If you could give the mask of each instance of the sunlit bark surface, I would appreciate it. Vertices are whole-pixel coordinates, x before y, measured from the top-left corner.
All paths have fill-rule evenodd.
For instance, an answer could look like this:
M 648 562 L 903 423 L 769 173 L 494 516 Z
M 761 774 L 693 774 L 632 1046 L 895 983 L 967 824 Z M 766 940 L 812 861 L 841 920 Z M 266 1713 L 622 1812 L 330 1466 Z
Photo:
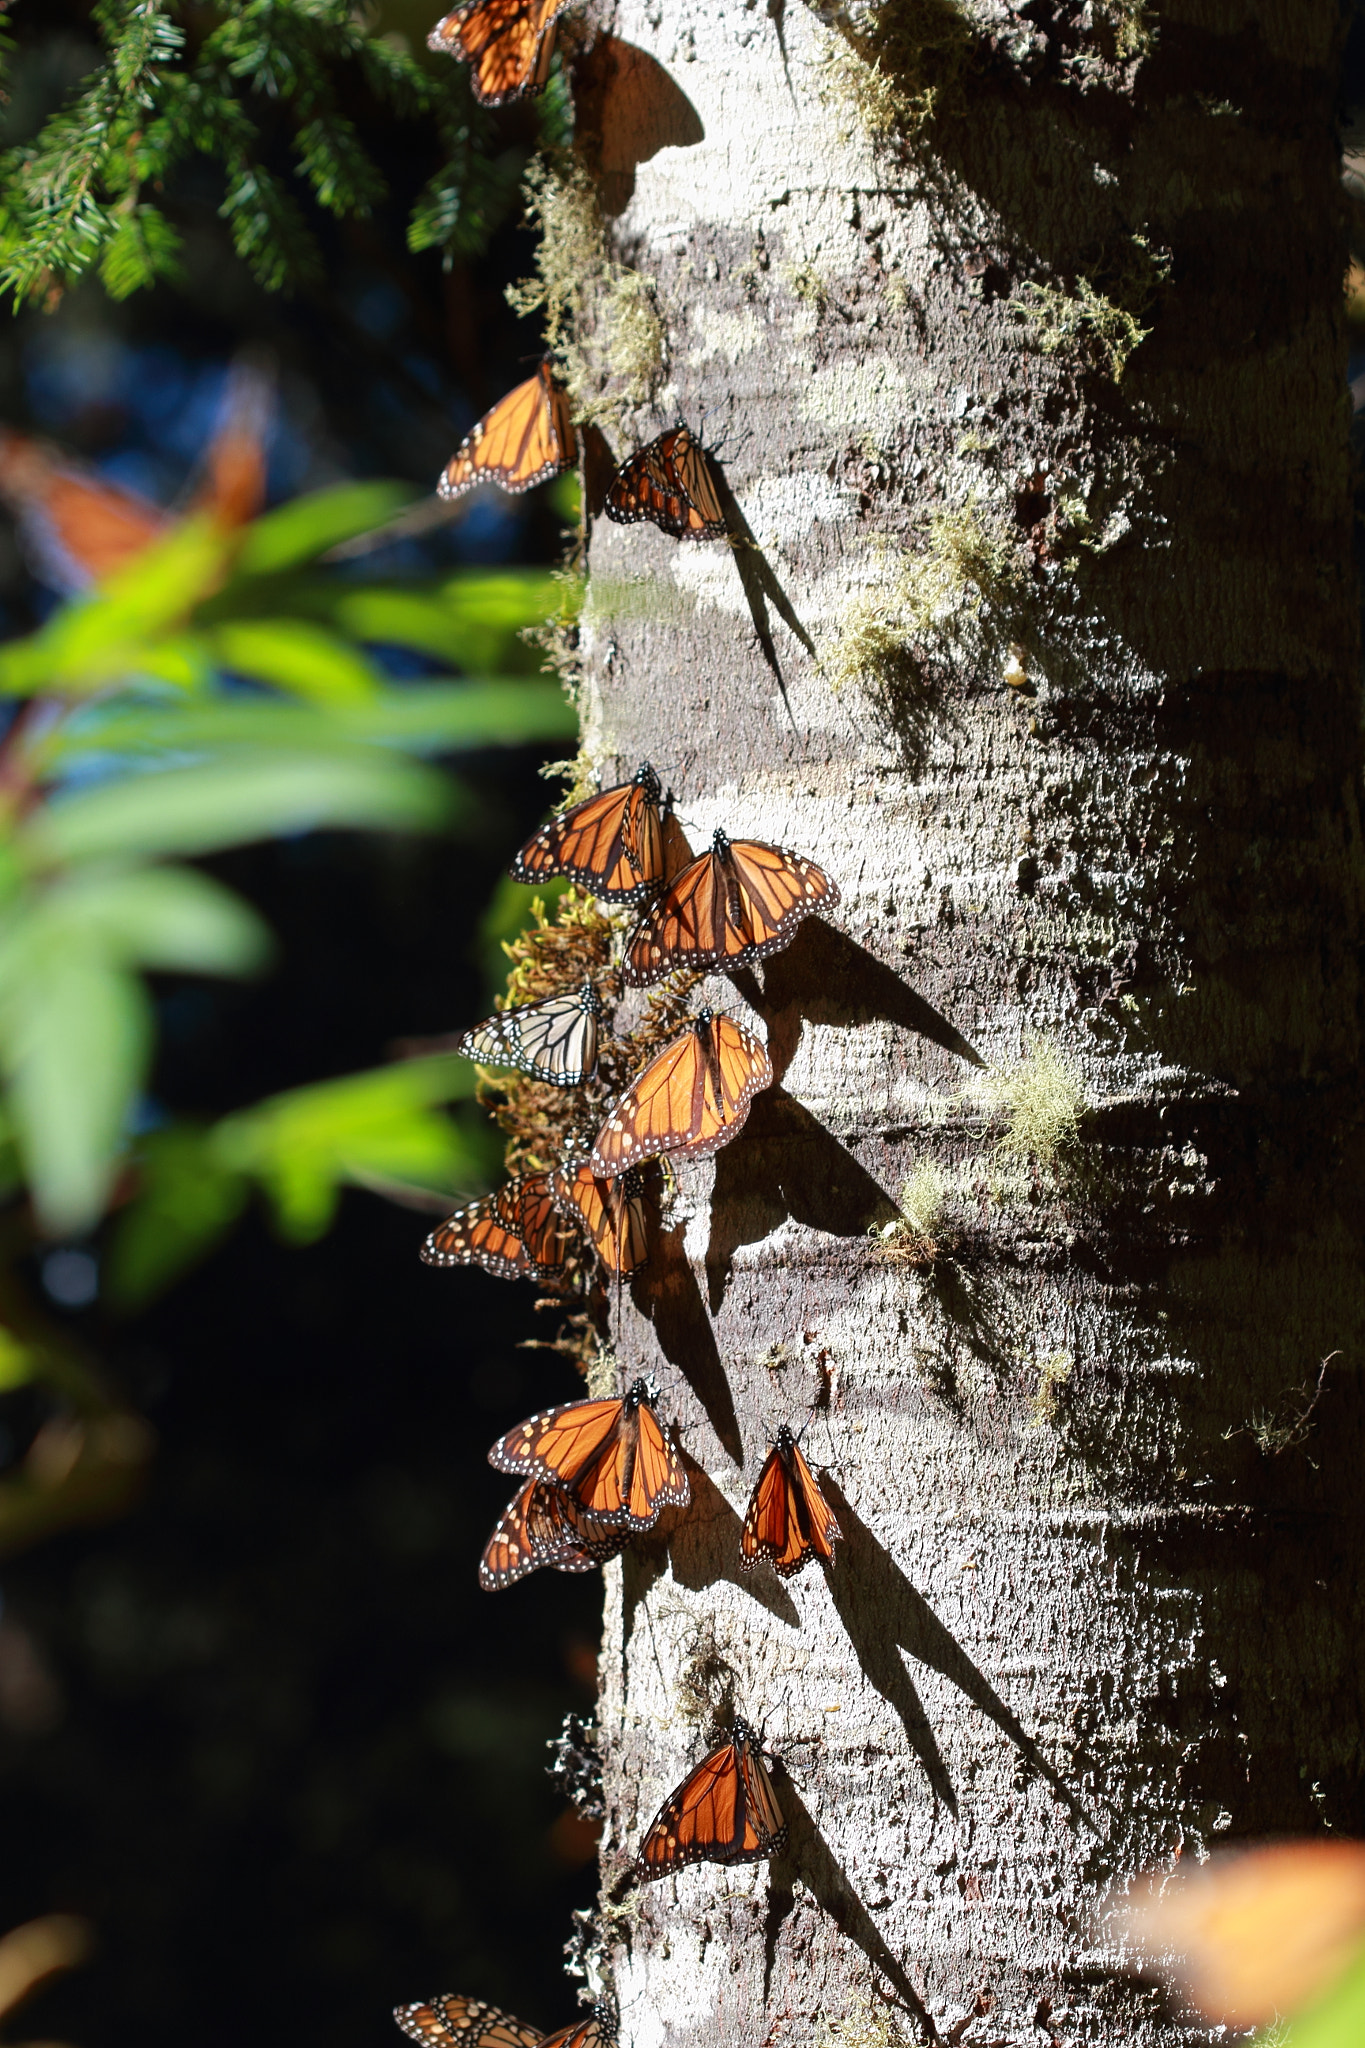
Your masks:
M 1164 5 L 1134 52 L 1090 11 L 979 9 L 916 147 L 874 147 L 847 84 L 847 41 L 802 7 L 625 0 L 600 26 L 644 53 L 597 149 L 618 255 L 654 282 L 670 349 L 657 398 L 611 437 L 618 456 L 683 415 L 715 444 L 750 542 L 696 546 L 596 521 L 585 637 L 588 749 L 609 778 L 653 759 L 696 846 L 718 825 L 815 855 L 843 887 L 839 913 L 710 998 L 766 1030 L 779 1080 L 716 1162 L 680 1170 L 661 1250 L 622 1316 L 622 1359 L 654 1365 L 694 1466 L 695 1506 L 608 1570 L 602 1711 L 608 1805 L 602 1927 L 630 2045 L 877 2039 L 887 2011 L 906 2038 L 1123 2047 L 1206 2037 L 1124 1975 L 1097 1902 L 1134 1872 L 1245 1834 L 1361 1825 L 1360 1349 L 1365 1192 L 1360 1171 L 1358 692 L 1332 99 L 1337 10 L 1328 0 Z M 635 1894 L 625 1873 L 644 1826 L 732 1709 L 765 1722 L 792 1842 L 770 1865 L 695 1869 Z M 739 1519 L 773 1430 L 815 1408 L 806 1439 L 846 1532 L 829 1578 L 739 1572 Z M 1059 1060 L 1085 1090 L 1078 1137 L 1050 1164 L 1037 1110 L 1066 1105 Z M 947 1192 L 929 1231 L 882 1235 L 911 1179 L 923 1214 L 929 1162 Z M 1124 335 L 1103 307 L 1128 305 L 1151 331 L 1115 378 Z M 1302 1442 L 1281 1445 L 1334 1352 Z

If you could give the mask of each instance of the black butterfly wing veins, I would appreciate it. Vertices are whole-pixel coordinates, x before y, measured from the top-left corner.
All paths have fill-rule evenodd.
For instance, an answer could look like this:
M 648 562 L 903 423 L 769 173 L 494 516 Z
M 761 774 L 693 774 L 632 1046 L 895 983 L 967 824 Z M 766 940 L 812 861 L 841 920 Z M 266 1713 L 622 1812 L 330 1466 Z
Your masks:
M 604 1007 L 591 982 L 585 980 L 578 991 L 557 994 L 531 1004 L 498 1013 L 462 1034 L 455 1047 L 458 1053 L 491 1067 L 509 1067 L 560 1088 L 581 1086 L 596 1071 L 599 1022 Z
M 452 55 L 469 63 L 473 93 L 482 106 L 497 106 L 543 86 L 548 76 L 554 43 L 554 22 L 568 0 L 471 0 L 444 16 L 427 36 L 428 47 L 435 53 Z
M 562 875 L 590 889 L 601 900 L 638 905 L 657 892 L 666 879 L 661 784 L 651 764 L 645 761 L 630 782 L 613 786 L 557 815 L 531 836 L 509 867 L 514 880 L 533 885 Z
M 817 910 L 833 908 L 839 901 L 838 887 L 814 861 L 783 848 L 755 841 L 732 841 L 718 828 L 710 849 L 673 877 L 659 899 L 644 910 L 626 946 L 622 977 L 629 986 L 649 986 L 677 967 L 731 972 L 787 947 L 800 924 Z
M 495 2006 L 456 1994 L 444 1994 L 429 2001 L 402 2005 L 394 2009 L 394 2018 L 401 2029 L 425 2048 L 537 2048 L 543 2037 L 541 2032 Z
M 583 1573 L 616 1557 L 630 1539 L 630 1531 L 607 1530 L 580 1510 L 571 1495 L 539 1478 L 528 1480 L 505 1509 L 488 1540 L 480 1559 L 479 1578 L 484 1591 L 503 1591 L 536 1570 L 544 1568 Z
M 762 1469 L 747 1510 L 741 1534 L 740 1565 L 747 1571 L 763 1558 L 785 1579 L 796 1575 L 813 1559 L 825 1564 L 833 1560 L 834 1546 L 843 1535 L 792 1430 L 784 1423 Z
M 511 494 L 519 494 L 565 470 L 576 458 L 576 441 L 565 394 L 555 381 L 547 362 L 541 365 L 535 376 L 510 391 L 475 424 L 448 463 L 438 483 L 438 494 L 451 501 L 484 484 L 494 484 Z
M 607 516 L 618 523 L 651 522 L 676 539 L 710 540 L 724 538 L 728 529 L 710 470 L 709 457 L 685 424 L 680 423 L 631 456 L 618 471 L 604 500 Z
M 713 1750 L 666 1800 L 643 1839 L 635 1861 L 640 1877 L 651 1881 L 693 1863 L 707 1860 L 729 1866 L 763 1859 L 781 1850 L 788 1832 L 762 1758 L 760 1738 L 747 1722 L 737 1717 L 730 1738 Z

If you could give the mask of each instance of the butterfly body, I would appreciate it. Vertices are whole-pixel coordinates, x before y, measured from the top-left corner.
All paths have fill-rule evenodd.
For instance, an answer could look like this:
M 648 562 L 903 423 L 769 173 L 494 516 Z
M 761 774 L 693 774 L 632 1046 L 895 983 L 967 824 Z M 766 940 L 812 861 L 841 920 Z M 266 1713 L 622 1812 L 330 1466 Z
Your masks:
M 728 1017 L 702 1010 L 690 1021 L 686 1030 L 652 1059 L 616 1101 L 598 1133 L 589 1161 L 594 1173 L 611 1176 L 655 1156 L 707 1157 L 731 1141 L 743 1126 L 753 1096 L 772 1083 L 774 1073 L 766 1050 L 759 1040 Z
M 607 492 L 604 511 L 616 523 L 648 521 L 677 539 L 707 540 L 724 538 L 727 528 L 705 451 L 684 423 L 680 423 L 631 456 L 617 472 Z
M 577 992 L 560 994 L 498 1014 L 471 1028 L 457 1040 L 456 1050 L 467 1057 L 493 1067 L 510 1067 L 560 1088 L 579 1086 L 592 1075 L 597 1065 L 598 1022 L 604 1007 L 591 982 L 585 980 Z
M 618 1176 L 606 1179 L 596 1175 L 588 1161 L 573 1167 L 561 1167 L 550 1174 L 550 1193 L 561 1213 L 584 1230 L 607 1269 L 615 1276 L 625 1277 L 642 1264 L 647 1255 L 647 1221 L 644 1180 L 638 1169 L 630 1168 Z
M 718 829 L 709 850 L 674 876 L 659 899 L 643 913 L 627 945 L 622 979 L 632 986 L 649 986 L 677 967 L 732 972 L 787 946 L 801 922 L 817 909 L 834 907 L 840 899 L 837 886 L 820 867 L 805 857 L 759 841 L 732 841 Z
M 428 1235 L 419 1253 L 424 1263 L 440 1267 L 476 1264 L 500 1278 L 548 1279 L 563 1266 L 577 1244 L 577 1234 L 551 1199 L 548 1173 L 534 1173 L 515 1178 L 495 1193 L 459 1209 Z
M 784 1579 L 796 1575 L 811 1559 L 829 1563 L 842 1533 L 792 1430 L 784 1423 L 762 1469 L 749 1504 L 741 1535 L 740 1567 L 748 1570 L 764 1557 Z
M 548 363 L 542 362 L 534 376 L 508 393 L 475 424 L 445 468 L 437 486 L 440 497 L 453 501 L 483 483 L 491 483 L 514 495 L 564 471 L 576 458 L 577 446 L 566 395 L 554 378 Z
M 653 1527 L 665 1505 L 686 1505 L 690 1498 L 689 1482 L 679 1454 L 666 1437 L 652 1409 L 645 1380 L 637 1379 L 624 1398 L 573 1403 L 537 1414 L 500 1439 L 489 1451 L 489 1462 L 501 1471 L 541 1478 L 571 1493 L 578 1507 L 606 1528 L 641 1532 Z
M 435 53 L 452 55 L 470 64 L 473 95 L 484 106 L 497 106 L 543 86 L 549 73 L 555 38 L 555 22 L 568 0 L 475 0 L 446 14 L 429 33 L 426 44 Z
M 637 904 L 656 892 L 666 878 L 661 785 L 651 764 L 643 761 L 632 781 L 607 789 L 553 818 L 529 839 L 509 867 L 518 882 L 533 884 L 564 875 L 586 886 L 602 900 Z
M 528 1480 L 501 1516 L 485 1546 L 479 1566 L 480 1585 L 487 1591 L 504 1590 L 540 1567 L 583 1573 L 617 1556 L 629 1540 L 629 1530 L 610 1530 L 581 1510 L 571 1495 L 541 1478 Z
M 757 1861 L 779 1852 L 788 1834 L 765 1766 L 759 1736 L 747 1722 L 737 1716 L 730 1737 L 706 1756 L 664 1803 L 642 1841 L 636 1859 L 637 1872 L 647 1881 L 660 1878 L 697 1861 L 711 1861 L 726 1865 Z

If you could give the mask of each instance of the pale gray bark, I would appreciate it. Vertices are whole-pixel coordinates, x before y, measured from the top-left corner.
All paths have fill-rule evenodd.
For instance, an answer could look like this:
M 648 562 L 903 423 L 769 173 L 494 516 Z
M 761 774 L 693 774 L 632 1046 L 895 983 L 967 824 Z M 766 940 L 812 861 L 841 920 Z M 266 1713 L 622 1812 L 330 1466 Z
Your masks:
M 971 2043 L 1142 2043 L 1204 2037 L 1123 1976 L 1095 1902 L 1134 1871 L 1248 1832 L 1360 1826 L 1359 1364 L 1363 1314 L 1356 638 L 1332 130 L 1333 0 L 1193 0 L 1159 9 L 1144 60 L 1120 63 L 1086 9 L 1044 31 L 1003 7 L 975 15 L 971 59 L 917 154 L 873 150 L 837 88 L 839 39 L 801 7 L 623 0 L 603 26 L 656 59 L 705 132 L 678 146 L 679 102 L 604 150 L 617 253 L 654 281 L 669 336 L 668 385 L 613 438 L 618 455 L 682 414 L 712 437 L 772 584 L 754 554 L 595 523 L 585 640 L 588 750 L 606 773 L 656 762 L 697 845 L 717 823 L 814 854 L 844 887 L 838 917 L 714 999 L 765 1024 L 780 1081 L 715 1165 L 684 1170 L 663 1251 L 623 1316 L 622 1357 L 656 1364 L 698 1470 L 694 1511 L 608 1570 L 602 1707 L 608 1809 L 602 1926 L 631 2048 L 865 2036 L 874 1981 L 908 2007 L 900 2026 Z M 633 1896 L 626 1859 L 729 1706 L 767 1721 L 793 1844 L 772 1866 L 697 1869 Z M 973 505 L 976 531 L 1006 533 L 1016 575 L 951 592 L 906 634 L 915 671 L 882 689 L 833 682 L 831 653 L 860 594 L 893 581 L 878 535 L 924 555 L 934 513 Z M 808 1437 L 816 1462 L 834 1462 L 846 1538 L 829 1579 L 738 1572 L 739 1519 L 772 1428 L 831 1392 Z M 987 1078 L 1023 1060 L 1040 1032 L 1084 1077 L 1081 1142 L 1059 1172 L 1001 1159 Z M 1021 309 L 1029 282 L 1132 293 L 1140 234 L 1171 275 L 1152 297 L 1152 332 L 1116 384 L 1086 331 L 1050 353 Z M 943 1168 L 957 1243 L 926 1270 L 889 1263 L 871 1238 L 925 1159 Z M 1307 1444 L 1270 1455 L 1246 1428 L 1337 1350 Z M 1033 694 L 1005 680 L 1016 642 Z

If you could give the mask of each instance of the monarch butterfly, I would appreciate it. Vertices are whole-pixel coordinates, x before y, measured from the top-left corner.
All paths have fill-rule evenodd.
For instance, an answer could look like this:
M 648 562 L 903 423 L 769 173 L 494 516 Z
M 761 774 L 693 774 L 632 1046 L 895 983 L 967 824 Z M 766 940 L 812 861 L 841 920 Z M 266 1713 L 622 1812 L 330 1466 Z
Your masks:
M 591 1076 L 597 1065 L 598 1022 L 604 1007 L 590 981 L 585 980 L 576 993 L 561 993 L 515 1009 L 498 1013 L 461 1035 L 454 1049 L 467 1057 L 495 1067 L 510 1067 L 559 1087 L 576 1087 Z
M 71 594 L 109 575 L 173 529 L 177 517 L 142 495 L 120 488 L 47 444 L 0 429 L 0 494 L 15 510 L 37 574 L 55 589 Z M 254 517 L 265 497 L 265 444 L 270 412 L 270 385 L 259 369 L 239 364 L 230 371 L 218 426 L 204 456 L 201 480 L 184 510 L 210 513 L 223 528 L 233 528 Z
M 759 1040 L 728 1017 L 703 1009 L 691 1020 L 685 1032 L 654 1057 L 617 1099 L 598 1133 L 588 1161 L 595 1174 L 612 1175 L 652 1157 L 673 1154 L 694 1157 L 709 1156 L 730 1142 L 742 1128 L 753 1096 L 771 1084 L 774 1075 L 766 1049 Z
M 813 1557 L 827 1563 L 842 1533 L 792 1430 L 784 1423 L 763 1466 L 748 1506 L 741 1536 L 740 1567 L 750 1570 L 760 1557 L 768 1560 L 783 1579 L 797 1574 Z
M 544 85 L 549 72 L 555 39 L 554 22 L 568 0 L 474 0 L 446 14 L 429 33 L 426 44 L 435 53 L 448 54 L 470 63 L 472 88 L 479 103 L 493 107 Z
M 609 2048 L 615 2039 L 615 2028 L 609 2008 L 601 2002 L 588 2014 L 547 2036 L 494 2006 L 450 1993 L 426 2003 L 396 2007 L 393 2015 L 402 2029 L 426 2048 Z
M 645 986 L 657 981 L 678 965 L 731 971 L 786 947 L 801 922 L 818 907 L 832 908 L 840 900 L 837 886 L 814 862 L 781 848 L 749 840 L 732 841 L 718 828 L 711 849 L 672 878 L 661 898 L 643 913 L 627 945 L 623 978 L 628 985 Z
M 575 1402 L 533 1416 L 496 1442 L 488 1454 L 490 1464 L 504 1472 L 537 1476 L 571 1492 L 579 1508 L 605 1527 L 642 1531 L 652 1528 L 664 1506 L 688 1504 L 690 1485 L 679 1454 L 666 1437 L 653 1411 L 645 1379 L 639 1378 L 623 1398 Z
M 608 1530 L 580 1509 L 571 1495 L 541 1479 L 529 1479 L 504 1511 L 483 1550 L 479 1568 L 479 1582 L 486 1592 L 506 1589 L 538 1568 L 546 1567 L 569 1572 L 584 1572 L 617 1556 L 631 1538 L 629 1530 Z
M 520 493 L 568 468 L 576 458 L 576 440 L 565 394 L 555 381 L 548 364 L 543 361 L 534 376 L 508 393 L 475 424 L 445 468 L 437 486 L 440 497 L 452 501 L 483 483 L 496 484 L 509 493 Z
M 574 1246 L 575 1233 L 552 1202 L 546 1173 L 534 1173 L 516 1178 L 494 1194 L 456 1211 L 426 1237 L 419 1254 L 426 1264 L 443 1267 L 475 1263 L 500 1278 L 546 1278 L 562 1267 Z
M 631 456 L 618 470 L 608 490 L 604 508 L 609 518 L 618 523 L 636 523 L 648 519 L 666 533 L 680 539 L 706 540 L 723 538 L 728 528 L 709 468 L 709 457 L 685 424 L 680 423 Z
M 713 1750 L 666 1800 L 644 1838 L 636 1857 L 637 1872 L 647 1880 L 659 1878 L 691 1863 L 706 1860 L 728 1865 L 757 1861 L 780 1851 L 788 1835 L 765 1765 L 759 1735 L 741 1717 L 736 1717 L 730 1738 Z
M 585 1162 L 575 1168 L 561 1167 L 550 1175 L 550 1194 L 562 1214 L 582 1227 L 609 1272 L 624 1278 L 644 1262 L 647 1255 L 647 1222 L 644 1178 L 634 1167 L 615 1178 L 604 1179 L 594 1174 L 591 1164 Z
M 508 870 L 516 881 L 532 884 L 562 874 L 587 885 L 601 899 L 637 903 L 654 893 L 666 878 L 661 784 L 651 764 L 643 761 L 632 781 L 602 791 L 547 822 L 522 848 Z

